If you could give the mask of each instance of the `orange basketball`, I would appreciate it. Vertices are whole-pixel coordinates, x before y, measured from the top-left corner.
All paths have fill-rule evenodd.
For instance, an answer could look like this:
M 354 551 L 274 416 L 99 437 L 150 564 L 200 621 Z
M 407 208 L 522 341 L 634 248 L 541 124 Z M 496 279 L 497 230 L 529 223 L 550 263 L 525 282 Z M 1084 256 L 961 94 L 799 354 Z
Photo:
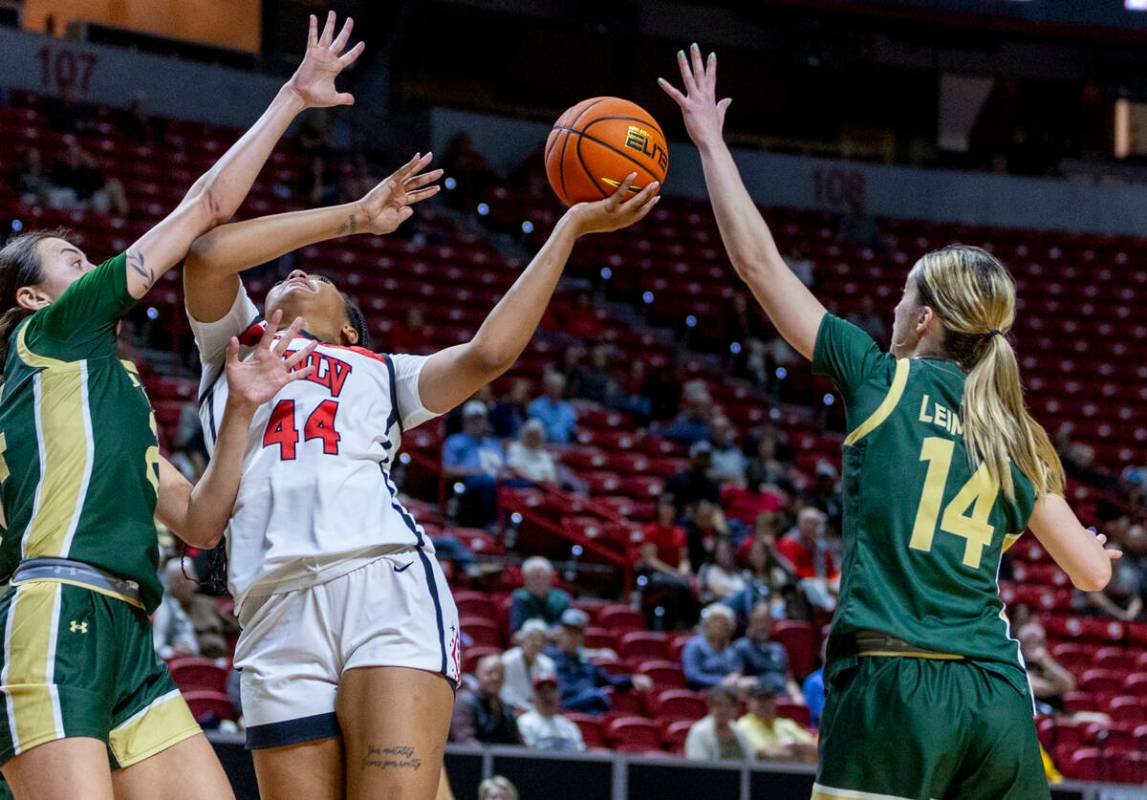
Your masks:
M 631 190 L 635 193 L 652 181 L 664 182 L 668 165 L 668 151 L 664 135 L 650 114 L 634 103 L 616 97 L 598 97 L 583 101 L 569 109 L 560 116 L 548 137 L 545 150 L 545 161 L 549 183 L 559 198 L 568 206 L 580 202 L 600 200 L 611 195 L 628 174 L 638 173 Z

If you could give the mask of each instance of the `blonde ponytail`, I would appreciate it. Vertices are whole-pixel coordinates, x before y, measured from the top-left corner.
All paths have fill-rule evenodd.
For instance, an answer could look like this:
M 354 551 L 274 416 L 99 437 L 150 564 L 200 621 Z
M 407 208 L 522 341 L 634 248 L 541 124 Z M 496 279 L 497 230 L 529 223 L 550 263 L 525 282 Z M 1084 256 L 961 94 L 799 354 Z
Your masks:
M 955 245 L 925 255 L 913 270 L 921 303 L 932 307 L 944 326 L 946 352 L 967 371 L 961 413 L 966 447 L 974 470 L 983 462 L 993 480 L 1011 500 L 1016 495 L 1010 466 L 1014 464 L 1032 483 L 1038 495 L 1064 492 L 1065 477 L 1062 464 L 1044 428 L 1030 416 L 1025 406 L 1016 354 L 1006 336 L 1015 319 L 1015 285 L 1005 266 L 981 248 Z

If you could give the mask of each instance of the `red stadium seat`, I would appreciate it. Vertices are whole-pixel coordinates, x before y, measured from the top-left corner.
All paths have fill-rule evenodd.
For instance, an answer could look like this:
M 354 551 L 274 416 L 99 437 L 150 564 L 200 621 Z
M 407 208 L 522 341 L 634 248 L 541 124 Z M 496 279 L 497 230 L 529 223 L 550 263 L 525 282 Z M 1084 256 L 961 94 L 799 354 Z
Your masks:
M 1079 690 L 1089 692 L 1115 694 L 1121 690 L 1123 682 L 1123 674 L 1107 669 L 1088 669 L 1083 672 L 1078 681 Z
M 792 671 L 797 678 L 803 678 L 815 670 L 818 657 L 818 644 L 816 631 L 811 623 L 794 620 L 778 620 L 772 627 L 771 638 L 779 642 L 786 648 Z
M 609 724 L 607 735 L 608 740 L 612 743 L 613 749 L 619 752 L 642 752 L 661 749 L 662 737 L 655 724 L 647 718 L 631 716 L 614 718 Z
M 228 695 L 217 691 L 200 690 L 183 692 L 183 696 L 196 720 L 201 721 L 212 715 L 221 720 L 236 720 L 236 712 Z
M 472 674 L 478 663 L 482 658 L 488 655 L 500 655 L 501 649 L 497 647 L 483 646 L 474 646 L 464 650 L 462 661 L 462 672 Z
M 1107 710 L 1112 719 L 1117 722 L 1136 723 L 1147 723 L 1147 698 L 1139 696 L 1119 696 L 1113 698 L 1108 705 Z
M 812 723 L 811 717 L 811 713 L 807 705 L 786 699 L 778 699 L 776 702 L 776 712 L 777 716 L 794 720 L 806 728 L 810 728 Z
M 1147 672 L 1133 672 L 1125 676 L 1122 687 L 1124 694 L 1142 697 L 1147 697 Z
M 611 714 L 615 716 L 639 716 L 645 714 L 645 706 L 641 694 L 635 691 L 620 691 L 609 688 Z
M 587 749 L 600 748 L 604 747 L 606 742 L 604 735 L 602 721 L 592 715 L 573 712 L 564 712 L 564 716 L 577 724 L 580 730 Z
M 662 719 L 685 719 L 694 720 L 699 719 L 707 714 L 707 703 L 699 694 L 685 689 L 670 689 L 655 693 L 648 693 L 647 705 L 651 716 Z
M 685 720 L 668 720 L 663 728 L 663 740 L 665 748 L 671 752 L 678 753 L 683 752 L 685 741 L 692 726 L 695 722 L 687 719 Z
M 656 689 L 685 688 L 685 679 L 679 662 L 663 660 L 652 660 L 640 663 L 637 668 L 637 672 L 648 676 L 653 683 Z
M 206 691 L 225 692 L 228 674 L 228 670 L 210 659 L 197 657 L 174 658 L 168 665 L 172 678 L 181 691 L 185 692 L 202 690 Z
M 616 634 L 611 630 L 604 628 L 591 626 L 586 628 L 584 633 L 585 647 L 593 649 L 603 649 L 607 648 L 616 651 L 618 647 L 617 638 Z
M 643 630 L 646 626 L 644 614 L 625 605 L 617 604 L 604 607 L 598 615 L 598 624 L 618 632 Z
M 1106 669 L 1122 673 L 1129 673 L 1134 671 L 1136 667 L 1136 653 L 1122 647 L 1102 647 L 1094 655 L 1094 667 Z
M 629 631 L 620 636 L 618 652 L 622 659 L 660 659 L 665 657 L 666 651 L 666 637 L 664 633 L 645 631 Z
M 456 606 L 460 617 L 480 618 L 494 620 L 498 620 L 498 610 L 497 605 L 486 593 L 464 590 L 460 590 L 453 593 Z
M 459 622 L 463 634 L 469 636 L 475 646 L 499 648 L 503 645 L 501 630 L 497 622 L 487 617 L 462 617 Z

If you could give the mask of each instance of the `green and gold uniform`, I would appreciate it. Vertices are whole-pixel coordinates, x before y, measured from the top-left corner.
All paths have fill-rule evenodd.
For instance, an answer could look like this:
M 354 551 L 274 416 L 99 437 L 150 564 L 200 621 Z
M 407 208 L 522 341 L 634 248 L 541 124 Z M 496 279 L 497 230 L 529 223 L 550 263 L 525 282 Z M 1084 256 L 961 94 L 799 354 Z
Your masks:
M 828 647 L 820 762 L 814 800 L 869 798 L 892 800 L 950 798 L 994 800 L 1049 797 L 1034 726 L 1032 699 L 1017 640 L 1012 639 L 997 585 L 1000 556 L 1025 530 L 1035 499 L 1031 482 L 1013 466 L 1014 501 L 992 481 L 985 465 L 972 470 L 962 434 L 961 409 L 965 374 L 954 362 L 928 358 L 898 359 L 880 350 L 868 334 L 837 317 L 826 315 L 817 335 L 813 369 L 832 378 L 844 397 L 848 429 L 843 450 L 842 580 Z
M 20 564 L 38 563 L 35 559 L 64 559 L 98 568 L 134 590 L 128 595 L 61 572 L 59 577 L 14 580 L 0 597 L 4 642 L 0 680 L 0 764 L 40 744 L 65 737 L 95 737 L 107 743 L 113 767 L 133 764 L 200 731 L 154 648 L 149 616 L 161 600 L 154 516 L 158 483 L 158 454 L 154 417 L 134 365 L 117 358 L 116 325 L 135 302 L 127 290 L 124 254 L 79 277 L 54 303 L 23 320 L 12 333 L 0 396 L 0 477 L 7 528 L 0 543 L 0 580 L 11 579 Z

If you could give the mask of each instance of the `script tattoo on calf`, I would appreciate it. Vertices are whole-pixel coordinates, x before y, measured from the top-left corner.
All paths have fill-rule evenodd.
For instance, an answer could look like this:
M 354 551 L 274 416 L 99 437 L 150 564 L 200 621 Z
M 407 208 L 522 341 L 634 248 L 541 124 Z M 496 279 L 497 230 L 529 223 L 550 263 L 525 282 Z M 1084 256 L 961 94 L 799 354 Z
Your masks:
M 363 767 L 383 770 L 394 769 L 406 769 L 417 771 L 421 766 L 421 759 L 414 757 L 414 748 L 410 746 L 399 745 L 395 746 L 381 747 L 372 744 L 368 746 L 368 752 L 363 759 Z
M 146 266 L 145 257 L 142 253 L 138 253 L 134 251 L 128 251 L 126 258 L 127 265 L 145 280 L 147 289 L 155 284 L 155 278 L 154 271 L 150 268 Z

